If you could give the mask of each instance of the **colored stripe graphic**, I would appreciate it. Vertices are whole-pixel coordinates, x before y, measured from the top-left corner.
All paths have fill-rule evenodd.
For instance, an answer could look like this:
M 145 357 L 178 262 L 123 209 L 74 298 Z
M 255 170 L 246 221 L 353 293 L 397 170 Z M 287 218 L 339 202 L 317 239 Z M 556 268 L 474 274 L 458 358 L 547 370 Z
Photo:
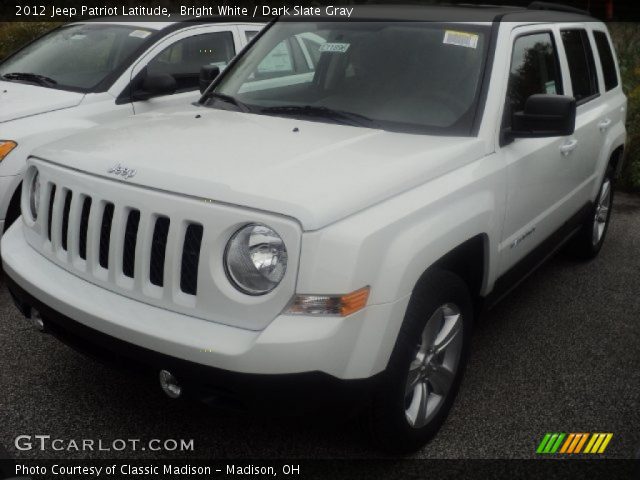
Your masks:
M 551 436 L 550 432 L 549 434 L 548 432 L 543 438 L 538 447 L 536 451 L 536 453 L 540 454 L 543 453 L 545 447 Z
M 575 433 L 571 433 L 567 438 L 567 439 L 559 452 L 563 454 L 566 453 L 569 447 L 573 441 L 575 437 L 576 434 Z
M 613 433 L 571 433 L 567 434 L 563 433 L 546 433 L 536 449 L 536 453 L 541 454 L 553 454 L 557 453 L 564 454 L 600 454 L 604 453 L 613 436 Z

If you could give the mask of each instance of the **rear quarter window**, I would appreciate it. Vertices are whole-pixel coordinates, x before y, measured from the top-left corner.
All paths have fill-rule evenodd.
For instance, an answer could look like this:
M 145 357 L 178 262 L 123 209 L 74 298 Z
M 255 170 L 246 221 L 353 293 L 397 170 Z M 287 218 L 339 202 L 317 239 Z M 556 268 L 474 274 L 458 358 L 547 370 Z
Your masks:
M 605 84 L 606 91 L 610 91 L 618 86 L 619 82 L 615 63 L 613 50 L 607 35 L 601 31 L 594 31 L 593 33 L 601 63 Z

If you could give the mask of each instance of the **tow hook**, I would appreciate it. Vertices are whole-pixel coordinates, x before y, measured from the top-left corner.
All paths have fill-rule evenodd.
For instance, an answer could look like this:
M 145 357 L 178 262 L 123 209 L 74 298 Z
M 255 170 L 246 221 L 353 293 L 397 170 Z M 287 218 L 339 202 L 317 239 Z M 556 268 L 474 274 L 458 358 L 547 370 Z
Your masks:
M 46 330 L 44 322 L 40 313 L 38 310 L 32 307 L 30 310 L 30 315 L 29 317 L 33 325 L 38 331 L 43 332 Z
M 182 387 L 175 376 L 167 370 L 161 370 L 159 373 L 159 378 L 161 387 L 165 394 L 169 397 L 173 399 L 179 398 L 182 394 Z

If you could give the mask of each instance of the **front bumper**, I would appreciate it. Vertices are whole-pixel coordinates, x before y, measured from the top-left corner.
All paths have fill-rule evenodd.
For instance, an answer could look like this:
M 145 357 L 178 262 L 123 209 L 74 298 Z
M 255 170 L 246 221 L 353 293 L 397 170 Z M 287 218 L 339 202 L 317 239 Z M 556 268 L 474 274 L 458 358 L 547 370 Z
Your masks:
M 113 345 L 123 343 L 132 350 L 143 349 L 152 366 L 161 367 L 168 362 L 184 362 L 184 369 L 197 371 L 200 366 L 247 374 L 294 374 L 308 372 L 320 372 L 339 379 L 363 379 L 371 377 L 385 369 L 393 347 L 394 331 L 401 321 L 408 302 L 408 296 L 394 303 L 370 306 L 348 317 L 331 317 L 279 316 L 262 331 L 254 331 L 223 325 L 158 308 L 98 287 L 62 269 L 39 254 L 23 239 L 23 222 L 18 222 L 2 237 L 2 258 L 5 271 L 12 283 L 14 295 L 23 297 L 47 316 L 60 319 L 57 323 L 81 337 L 101 337 L 106 350 L 114 350 Z

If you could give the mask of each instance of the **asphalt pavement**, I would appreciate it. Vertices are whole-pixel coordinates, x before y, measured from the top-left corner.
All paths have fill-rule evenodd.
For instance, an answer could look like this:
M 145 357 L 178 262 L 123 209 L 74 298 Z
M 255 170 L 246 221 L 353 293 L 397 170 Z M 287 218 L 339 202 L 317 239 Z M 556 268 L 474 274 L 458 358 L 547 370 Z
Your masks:
M 640 198 L 618 194 L 608 238 L 598 259 L 588 263 L 577 263 L 560 254 L 537 271 L 488 314 L 476 327 L 469 365 L 455 406 L 438 436 L 414 457 L 418 458 L 534 458 L 538 443 L 546 432 L 613 432 L 605 457 L 636 458 L 640 447 Z M 79 355 L 50 336 L 35 331 L 17 312 L 3 283 L 0 287 L 0 445 L 16 458 L 152 457 L 245 458 L 365 458 L 381 456 L 369 446 L 360 423 L 351 416 L 330 417 L 319 412 L 293 418 L 246 413 L 231 413 L 186 400 L 168 400 L 155 382 L 141 382 L 137 376 L 117 371 Z M 44 435 L 62 439 L 102 439 L 107 445 L 115 439 L 193 439 L 194 452 L 96 452 L 17 450 L 14 443 L 18 435 Z

